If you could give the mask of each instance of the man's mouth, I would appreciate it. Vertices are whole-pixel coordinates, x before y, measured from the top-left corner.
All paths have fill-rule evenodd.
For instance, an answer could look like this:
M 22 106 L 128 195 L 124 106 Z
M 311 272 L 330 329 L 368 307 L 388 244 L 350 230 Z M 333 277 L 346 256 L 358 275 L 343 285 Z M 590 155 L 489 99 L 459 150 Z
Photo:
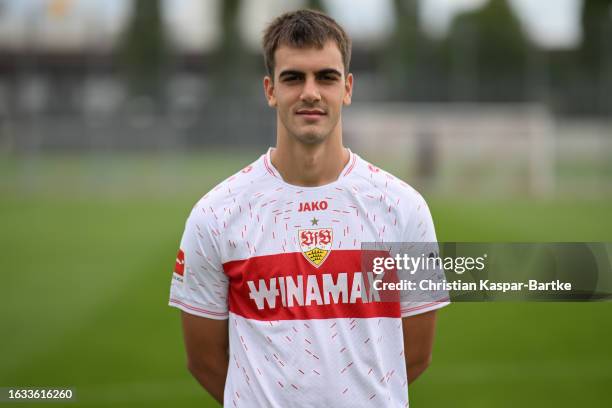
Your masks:
M 296 111 L 296 114 L 305 118 L 306 119 L 317 119 L 326 115 L 325 111 L 324 111 L 320 109 L 300 109 Z

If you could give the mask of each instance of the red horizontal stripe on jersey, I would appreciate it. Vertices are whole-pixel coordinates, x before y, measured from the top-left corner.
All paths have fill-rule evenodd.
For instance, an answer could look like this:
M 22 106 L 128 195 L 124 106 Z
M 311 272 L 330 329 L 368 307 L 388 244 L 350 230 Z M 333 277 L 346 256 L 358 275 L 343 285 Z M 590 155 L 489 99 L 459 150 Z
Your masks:
M 354 303 L 349 303 L 355 273 L 362 271 L 362 250 L 333 250 L 318 269 L 309 263 L 301 253 L 286 253 L 254 257 L 244 260 L 231 261 L 224 264 L 224 270 L 230 281 L 229 294 L 229 311 L 247 318 L 267 321 L 277 320 L 346 318 L 401 317 L 399 301 L 389 301 L 388 295 L 383 302 L 364 302 L 361 298 L 357 298 Z M 309 304 L 288 306 L 288 298 L 283 306 L 281 293 L 282 289 L 278 279 L 288 278 L 297 283 L 298 276 L 302 276 L 303 287 L 306 292 L 308 277 L 315 275 L 322 298 L 324 293 L 323 276 L 329 274 L 334 283 L 338 283 L 339 273 L 347 273 L 347 290 L 336 304 L 330 295 L 330 304 Z M 251 297 L 251 289 L 248 284 L 250 280 L 256 289 L 262 290 L 262 279 L 265 289 L 271 289 L 271 280 L 275 280 L 278 295 L 274 296 L 274 307 L 270 307 L 268 301 L 263 302 L 263 308 L 258 308 L 257 303 Z M 369 292 L 368 274 L 363 274 L 364 282 L 363 291 Z M 306 293 L 303 293 L 304 303 L 306 299 Z

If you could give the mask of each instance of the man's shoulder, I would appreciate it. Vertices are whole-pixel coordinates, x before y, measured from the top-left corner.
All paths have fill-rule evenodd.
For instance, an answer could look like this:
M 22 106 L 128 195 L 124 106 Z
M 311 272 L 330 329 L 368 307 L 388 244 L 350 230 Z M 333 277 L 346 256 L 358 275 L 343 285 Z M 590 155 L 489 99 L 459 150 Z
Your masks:
M 421 203 L 425 200 L 418 191 L 408 183 L 395 175 L 362 158 L 358 155 L 354 168 L 351 173 L 355 189 L 361 189 L 365 192 L 367 189 L 371 195 L 375 193 L 390 200 L 398 205 L 402 202 L 406 205 L 406 201 L 417 203 Z
M 203 209 L 202 214 L 208 211 L 213 215 L 218 211 L 222 212 L 226 209 L 248 199 L 251 195 L 255 194 L 264 187 L 269 178 L 269 173 L 266 168 L 264 161 L 264 156 L 260 156 L 257 160 L 241 169 L 218 184 L 201 197 L 195 205 L 194 209 L 198 208 Z
M 405 181 L 365 160 L 357 160 L 350 188 L 354 189 L 354 193 L 365 204 L 368 211 L 374 215 L 378 215 L 378 223 L 386 223 L 398 227 L 402 232 L 399 236 L 398 241 L 420 241 L 426 237 L 434 242 L 435 237 L 431 223 L 431 214 L 424 198 L 418 191 Z

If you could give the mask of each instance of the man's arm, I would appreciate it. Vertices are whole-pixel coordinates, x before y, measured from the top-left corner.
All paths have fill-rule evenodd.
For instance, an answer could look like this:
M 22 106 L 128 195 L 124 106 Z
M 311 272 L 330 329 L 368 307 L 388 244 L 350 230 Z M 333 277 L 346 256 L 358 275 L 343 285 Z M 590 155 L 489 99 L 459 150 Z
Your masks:
M 228 350 L 229 346 L 228 325 L 228 320 L 215 320 L 197 316 L 182 311 L 182 323 L 187 356 L 187 365 L 190 372 L 198 381 L 219 403 L 223 406 L 223 396 L 229 361 Z
M 416 378 L 422 374 L 429 365 L 431 361 L 432 352 L 435 333 L 436 310 L 408 317 L 402 319 L 404 343 L 404 352 L 407 368 L 408 382 L 412 383 Z

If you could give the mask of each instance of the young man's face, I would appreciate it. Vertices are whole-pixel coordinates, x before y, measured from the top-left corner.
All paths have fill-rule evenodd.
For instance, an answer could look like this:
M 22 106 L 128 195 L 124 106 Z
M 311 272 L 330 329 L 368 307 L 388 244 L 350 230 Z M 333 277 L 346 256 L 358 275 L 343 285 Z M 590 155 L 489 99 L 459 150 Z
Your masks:
M 306 144 L 315 144 L 325 141 L 339 124 L 342 105 L 350 105 L 353 80 L 352 74 L 344 75 L 344 67 L 341 53 L 335 42 L 329 40 L 321 50 L 313 47 L 305 48 L 295 48 L 281 45 L 275 52 L 275 61 L 274 80 L 266 76 L 264 80 L 264 86 L 269 105 L 276 108 L 281 127 L 280 131 Z

